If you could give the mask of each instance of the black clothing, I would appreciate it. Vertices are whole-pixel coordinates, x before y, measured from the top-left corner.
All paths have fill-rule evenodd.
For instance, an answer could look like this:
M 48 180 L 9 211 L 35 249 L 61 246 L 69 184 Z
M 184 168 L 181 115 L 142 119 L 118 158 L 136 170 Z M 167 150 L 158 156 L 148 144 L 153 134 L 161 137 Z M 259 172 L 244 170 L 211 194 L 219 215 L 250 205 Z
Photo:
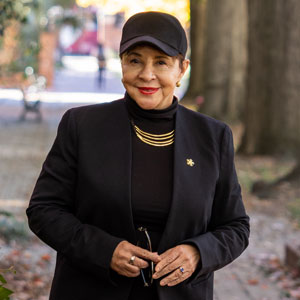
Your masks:
M 131 199 L 134 223 L 136 228 L 140 226 L 146 227 L 149 231 L 153 231 L 162 233 L 165 227 L 171 203 L 173 183 L 173 144 L 165 147 L 157 147 L 149 145 L 141 141 L 136 135 L 132 127 L 132 192 Z M 172 131 L 175 126 L 175 115 L 177 108 L 177 99 L 175 99 L 172 105 L 168 108 L 160 111 L 154 110 L 143 110 L 127 95 L 125 102 L 131 118 L 138 127 L 144 131 L 155 134 L 163 134 Z
M 89 299 L 122 300 L 129 298 L 134 279 L 119 275 L 110 268 L 111 257 L 116 247 L 123 239 L 135 245 L 137 241 L 131 206 L 132 150 L 132 130 L 127 109 L 123 100 L 75 108 L 66 112 L 61 121 L 55 141 L 47 157 L 33 192 L 27 212 L 30 227 L 37 236 L 57 251 L 57 263 L 49 300 L 82 300 Z M 194 244 L 200 252 L 201 266 L 185 281 L 173 287 L 156 287 L 160 300 L 213 300 L 213 272 L 232 262 L 248 246 L 249 228 L 249 219 L 245 212 L 234 165 L 234 154 L 231 130 L 223 123 L 178 105 L 175 120 L 175 136 L 173 162 L 173 188 L 171 205 L 166 224 L 157 249 L 159 254 L 179 244 L 188 243 Z
M 166 223 L 172 199 L 173 177 L 173 144 L 165 147 L 157 147 L 146 144 L 139 139 L 132 127 L 132 175 L 131 202 L 135 229 L 141 226 L 147 228 L 150 236 L 153 251 L 157 251 L 158 245 Z M 138 106 L 134 100 L 127 94 L 125 101 L 130 117 L 139 128 L 148 133 L 155 134 L 163 134 L 174 130 L 175 126 L 175 118 L 178 102 L 175 97 L 171 106 L 163 110 L 144 110 Z M 143 282 L 140 275 L 134 282 L 131 293 L 128 300 L 150 299 L 154 300 L 158 299 L 156 288 L 155 284 L 150 287 L 143 287 Z

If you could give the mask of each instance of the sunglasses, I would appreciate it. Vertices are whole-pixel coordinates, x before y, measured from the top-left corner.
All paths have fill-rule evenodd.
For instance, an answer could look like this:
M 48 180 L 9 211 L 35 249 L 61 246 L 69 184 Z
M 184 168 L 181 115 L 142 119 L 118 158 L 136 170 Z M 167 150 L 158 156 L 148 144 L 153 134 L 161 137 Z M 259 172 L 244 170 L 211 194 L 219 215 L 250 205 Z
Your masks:
M 152 246 L 151 241 L 147 228 L 141 227 L 139 227 L 138 230 L 141 234 L 140 238 L 138 241 L 137 246 L 146 249 L 151 252 L 152 252 Z M 153 279 L 152 277 L 154 273 L 154 262 L 152 261 L 148 261 L 149 265 L 149 267 L 145 269 L 141 269 L 141 275 L 143 280 L 144 286 L 144 287 L 148 287 L 152 285 L 153 281 Z

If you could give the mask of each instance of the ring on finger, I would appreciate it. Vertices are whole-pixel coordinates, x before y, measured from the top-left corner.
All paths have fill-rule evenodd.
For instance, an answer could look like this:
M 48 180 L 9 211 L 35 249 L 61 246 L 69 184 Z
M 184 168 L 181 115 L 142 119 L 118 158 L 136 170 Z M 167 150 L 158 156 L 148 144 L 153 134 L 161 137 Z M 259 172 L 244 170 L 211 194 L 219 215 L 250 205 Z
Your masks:
M 184 273 L 184 269 L 185 268 L 181 267 L 179 269 L 182 275 Z
M 129 264 L 134 265 L 134 263 L 136 256 L 131 256 L 130 261 L 129 259 Z

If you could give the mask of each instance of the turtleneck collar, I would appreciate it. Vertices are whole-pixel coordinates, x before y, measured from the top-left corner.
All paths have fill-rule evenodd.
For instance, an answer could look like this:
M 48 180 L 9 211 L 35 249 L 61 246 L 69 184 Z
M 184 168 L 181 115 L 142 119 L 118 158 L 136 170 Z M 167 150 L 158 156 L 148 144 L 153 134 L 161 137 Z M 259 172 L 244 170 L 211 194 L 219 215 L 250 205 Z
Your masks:
M 168 107 L 164 109 L 160 110 L 145 110 L 140 107 L 129 95 L 126 91 L 124 100 L 128 110 L 134 119 L 159 119 L 172 120 L 177 110 L 178 102 L 177 98 L 174 96 L 172 104 Z

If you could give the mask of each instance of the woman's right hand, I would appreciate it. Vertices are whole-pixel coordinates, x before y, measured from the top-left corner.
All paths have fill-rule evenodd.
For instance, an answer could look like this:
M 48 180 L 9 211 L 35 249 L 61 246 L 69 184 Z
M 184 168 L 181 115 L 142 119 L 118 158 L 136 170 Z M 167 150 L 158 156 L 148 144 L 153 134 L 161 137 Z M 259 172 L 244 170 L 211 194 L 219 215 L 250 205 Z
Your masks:
M 126 241 L 123 241 L 118 244 L 113 253 L 111 261 L 110 267 L 119 274 L 128 277 L 137 277 L 140 273 L 140 269 L 147 268 L 149 264 L 146 260 L 151 260 L 156 264 L 161 260 L 160 256 L 156 253 L 152 252 L 134 245 Z M 130 258 L 135 256 L 133 264 L 130 264 Z

